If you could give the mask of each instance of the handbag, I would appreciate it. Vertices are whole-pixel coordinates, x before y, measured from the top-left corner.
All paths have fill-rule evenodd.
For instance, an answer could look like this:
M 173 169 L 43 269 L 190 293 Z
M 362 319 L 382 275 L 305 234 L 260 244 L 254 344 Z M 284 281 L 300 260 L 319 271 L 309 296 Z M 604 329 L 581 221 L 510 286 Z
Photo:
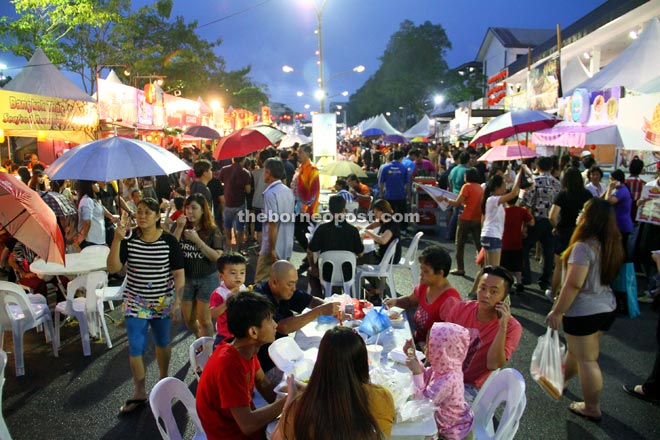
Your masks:
M 385 330 L 391 327 L 391 322 L 387 312 L 384 312 L 384 306 L 382 306 L 378 309 L 374 308 L 367 313 L 359 327 L 359 332 L 363 333 L 370 337 L 380 333 Z
M 628 316 L 632 319 L 640 316 L 640 312 L 637 297 L 637 284 L 635 272 L 634 263 L 630 262 L 626 262 L 622 266 L 619 273 L 611 285 L 612 289 L 616 292 L 625 292 L 625 298 L 617 298 L 617 301 L 622 300 L 627 306 Z
M 551 397 L 555 400 L 559 400 L 563 392 L 564 380 L 563 361 L 565 353 L 565 346 L 560 342 L 558 332 L 548 327 L 546 333 L 538 338 L 538 342 L 533 352 L 530 367 L 530 373 L 532 377 L 541 387 Z

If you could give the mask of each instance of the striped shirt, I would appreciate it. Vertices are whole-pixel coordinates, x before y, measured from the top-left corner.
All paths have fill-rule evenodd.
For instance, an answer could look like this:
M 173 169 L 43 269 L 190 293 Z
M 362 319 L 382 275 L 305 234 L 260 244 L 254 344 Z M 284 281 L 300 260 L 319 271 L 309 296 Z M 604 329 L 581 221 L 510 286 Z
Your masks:
M 130 240 L 121 240 L 120 257 L 122 263 L 127 263 L 126 278 L 126 285 L 124 291 L 124 315 L 146 319 L 156 319 L 169 317 L 170 306 L 174 299 L 175 289 L 172 271 L 184 268 L 183 255 L 179 244 L 175 237 L 163 232 L 157 240 L 151 243 L 145 242 L 134 235 Z

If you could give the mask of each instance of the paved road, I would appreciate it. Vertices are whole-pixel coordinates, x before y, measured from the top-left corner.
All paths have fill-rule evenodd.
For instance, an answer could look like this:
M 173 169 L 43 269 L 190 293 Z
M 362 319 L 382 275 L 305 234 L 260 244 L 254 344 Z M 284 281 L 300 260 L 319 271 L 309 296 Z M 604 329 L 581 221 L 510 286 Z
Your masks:
M 120 417 L 116 414 L 123 401 L 131 395 L 132 386 L 128 363 L 127 342 L 124 327 L 110 324 L 114 347 L 109 351 L 104 344 L 93 344 L 91 357 L 83 357 L 77 326 L 63 328 L 61 355 L 55 359 L 41 336 L 31 331 L 26 334 L 25 352 L 26 377 L 15 378 L 12 353 L 9 358 L 4 388 L 2 410 L 13 438 L 18 440 L 113 439 L 134 439 L 147 440 L 160 438 L 152 415 L 149 409 L 133 415 Z M 568 404 L 581 396 L 578 381 L 572 383 L 565 397 L 556 402 L 547 397 L 529 375 L 529 361 L 538 336 L 545 332 L 543 320 L 550 307 L 537 290 L 531 289 L 525 293 L 512 296 L 513 313 L 524 328 L 521 344 L 508 365 L 523 372 L 526 381 L 528 402 L 516 439 L 660 439 L 660 408 L 628 396 L 621 390 L 623 383 L 640 383 L 650 371 L 656 350 L 654 338 L 658 316 L 650 311 L 647 305 L 641 305 L 642 316 L 637 319 L 619 318 L 602 340 L 600 364 L 603 371 L 604 387 L 602 397 L 603 421 L 597 424 L 583 420 L 567 411 Z M 194 392 L 196 384 L 187 361 L 188 348 L 194 337 L 180 325 L 175 328 L 171 374 L 185 381 Z M 146 354 L 148 387 L 152 388 L 158 379 L 153 347 Z M 412 291 L 413 284 L 406 272 L 396 273 L 397 291 L 406 295 Z M 451 277 L 451 281 L 465 298 L 473 281 L 467 278 Z M 186 418 L 179 404 L 175 409 L 183 428 Z M 467 262 L 467 274 L 475 274 L 474 262 Z M 12 352 L 11 336 L 6 336 L 5 350 Z M 422 240 L 421 247 L 438 242 L 434 238 Z M 469 247 L 466 253 L 466 262 L 473 259 L 474 252 Z M 443 246 L 453 254 L 453 244 L 441 242 Z M 299 262 L 303 254 L 295 253 L 294 262 Z M 192 429 L 187 425 L 186 430 L 190 439 Z M 119 316 L 116 309 L 111 315 Z

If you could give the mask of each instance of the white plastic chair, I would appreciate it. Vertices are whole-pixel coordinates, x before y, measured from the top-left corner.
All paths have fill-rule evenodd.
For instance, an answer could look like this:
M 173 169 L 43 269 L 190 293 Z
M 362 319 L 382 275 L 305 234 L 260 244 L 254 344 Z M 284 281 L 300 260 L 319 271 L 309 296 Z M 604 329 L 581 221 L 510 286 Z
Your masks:
M 355 276 L 356 266 L 356 255 L 350 251 L 326 251 L 321 253 L 318 258 L 318 263 L 320 280 L 324 290 L 326 298 L 332 295 L 332 287 L 337 286 L 342 287 L 345 293 L 354 297 L 356 292 L 352 289 Z M 332 268 L 331 280 L 327 280 L 323 279 L 323 267 L 325 263 L 331 264 Z M 342 265 L 347 262 L 351 264 L 351 275 L 350 279 L 344 279 Z
M 492 373 L 479 392 L 472 405 L 474 416 L 473 432 L 476 440 L 482 439 L 505 440 L 514 438 L 519 426 L 519 422 L 526 406 L 525 383 L 523 376 L 515 369 L 507 368 Z M 497 409 L 502 403 L 506 403 L 496 432 L 493 427 L 493 417 Z
M 358 265 L 356 271 L 356 277 L 355 292 L 360 292 L 362 278 L 366 277 L 385 278 L 388 286 L 389 286 L 392 297 L 397 297 L 393 275 L 393 261 L 399 239 L 395 239 L 390 243 L 379 265 Z
M 16 376 L 21 376 L 25 374 L 23 351 L 23 336 L 25 331 L 42 325 L 46 327 L 45 337 L 47 342 L 51 342 L 54 356 L 58 357 L 58 347 L 54 332 L 52 319 L 47 304 L 40 302 L 31 303 L 23 289 L 17 284 L 5 281 L 0 281 L 0 322 L 3 332 L 11 329 L 13 338 Z M 0 348 L 5 337 L 3 333 L 0 343 Z
M 84 356 L 91 356 L 90 337 L 90 333 L 95 336 L 101 335 L 97 325 L 100 323 L 102 329 L 106 340 L 107 347 L 112 349 L 112 344 L 107 327 L 103 310 L 103 298 L 97 295 L 97 289 L 106 283 L 107 276 L 105 272 L 101 271 L 96 271 L 78 277 L 68 283 L 67 288 L 67 300 L 59 303 L 55 306 L 55 335 L 58 347 L 60 342 L 60 328 L 59 323 L 61 314 L 75 317 L 79 324 Z M 75 297 L 76 292 L 80 289 L 85 289 L 85 297 Z
M 4 374 L 8 359 L 5 351 L 0 349 L 0 439 L 5 440 L 11 440 L 11 436 L 9 432 L 1 410 L 2 406 L 2 392 L 5 381 L 5 377 Z
M 420 271 L 419 262 L 416 256 L 420 240 L 424 233 L 421 231 L 415 234 L 405 255 L 401 258 L 397 264 L 393 264 L 393 269 L 406 269 L 410 270 L 413 283 L 413 285 L 419 284 Z
M 103 302 L 107 302 L 109 304 L 110 310 L 114 310 L 114 301 L 123 301 L 123 294 L 126 282 L 126 277 L 120 286 L 108 286 L 106 277 L 106 282 L 101 289 L 97 289 L 97 295 Z
M 108 256 L 110 252 L 110 248 L 108 246 L 104 245 L 91 245 L 81 249 L 80 253 L 84 254 L 95 253 L 99 253 L 103 254 L 107 257 Z
M 192 440 L 205 440 L 207 438 L 196 410 L 195 398 L 184 382 L 174 377 L 168 377 L 159 381 L 152 390 L 149 396 L 150 405 L 159 430 L 164 440 L 182 440 L 182 436 L 179 430 L 172 411 L 172 405 L 176 400 L 180 400 L 186 408 L 189 415 L 195 427 L 195 434 Z
M 214 338 L 212 337 L 205 336 L 199 338 L 192 343 L 189 348 L 189 356 L 191 367 L 198 380 L 199 380 L 204 367 L 213 351 Z

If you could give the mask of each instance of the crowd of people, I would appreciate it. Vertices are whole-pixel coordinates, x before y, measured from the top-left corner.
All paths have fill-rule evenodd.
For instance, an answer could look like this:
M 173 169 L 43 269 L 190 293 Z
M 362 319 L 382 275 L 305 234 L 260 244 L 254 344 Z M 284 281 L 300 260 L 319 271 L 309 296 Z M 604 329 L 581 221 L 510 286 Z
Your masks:
M 340 155 L 376 175 L 372 188 L 353 174 L 337 180 L 327 205 L 331 220 L 318 225 L 313 216 L 320 211 L 321 180 L 309 145 L 294 145 L 290 151 L 270 147 L 250 156 L 220 162 L 213 160 L 210 145 L 176 152 L 191 165 L 190 172 L 115 182 L 49 182 L 35 154 L 26 168 L 4 164 L 35 191 L 59 191 L 78 207 L 77 224 L 60 223 L 70 248 L 109 245 L 108 272 L 124 278 L 124 311 L 134 392 L 120 410 L 130 414 L 148 402 L 143 358 L 151 326 L 160 378 L 168 376 L 171 322 L 181 318 L 194 337 L 215 336 L 214 352 L 203 372 L 197 391 L 197 409 L 208 438 L 262 438 L 264 427 L 282 413 L 274 438 L 379 438 L 390 433 L 394 418 L 393 400 L 388 390 L 370 383 L 365 340 L 341 326 L 324 334 L 317 361 L 308 385 L 301 386 L 281 374 L 268 355 L 268 345 L 322 316 L 338 316 L 340 303 L 324 302 L 323 280 L 331 278 L 330 267 L 317 267 L 313 254 L 328 251 L 354 252 L 358 264 L 378 264 L 393 245 L 394 263 L 399 261 L 409 225 L 395 214 L 410 214 L 415 178 L 431 179 L 455 196 L 437 200 L 448 204 L 445 238 L 456 242 L 454 260 L 442 246 L 431 243 L 419 252 L 420 279 L 412 292 L 392 292 L 381 279 L 371 278 L 358 290 L 373 302 L 410 310 L 413 335 L 403 351 L 424 350 L 428 364 L 423 366 L 411 355 L 406 362 L 414 378 L 416 393 L 435 401 L 438 432 L 444 439 L 468 438 L 473 423 L 469 405 L 492 371 L 505 366 L 522 338 L 522 326 L 511 314 L 509 294 L 522 294 L 534 282 L 553 305 L 546 322 L 554 329 L 562 328 L 567 339 L 566 381 L 578 375 L 585 401 L 572 403 L 569 410 L 592 421 L 600 420 L 601 373 L 598 365 L 599 337 L 611 327 L 617 313 L 626 312 L 627 293 L 610 288 L 625 262 L 638 261 L 648 280 L 648 300 L 658 301 L 658 225 L 636 221 L 636 214 L 653 191 L 660 191 L 660 178 L 646 183 L 638 177 L 645 165 L 637 158 L 631 160 L 628 179 L 622 170 L 614 170 L 605 185 L 603 172 L 590 154 L 485 164 L 477 159 L 483 151 L 468 147 L 381 145 L 368 142 L 340 145 Z M 37 293 L 41 282 L 28 271 L 35 254 L 3 232 L 2 266 L 22 282 L 31 279 Z M 468 240 L 482 256 L 471 292 L 457 292 L 450 278 L 466 276 L 465 251 Z M 648 382 L 626 387 L 627 393 L 646 400 L 658 399 L 659 356 Z M 357 212 L 371 213 L 373 222 L 363 227 L 349 222 L 345 215 L 350 202 Z M 291 263 L 295 241 L 307 255 L 299 268 Z M 286 399 L 276 401 L 273 388 L 284 379 L 288 384 Z M 540 277 L 533 282 L 530 259 L 538 255 L 542 263 Z M 270 404 L 256 409 L 251 396 L 255 387 Z M 374 240 L 375 250 L 365 253 L 363 237 Z M 304 273 L 309 284 L 309 292 L 297 287 Z M 247 273 L 254 273 L 253 285 L 246 287 Z M 345 279 L 354 268 L 343 265 Z

